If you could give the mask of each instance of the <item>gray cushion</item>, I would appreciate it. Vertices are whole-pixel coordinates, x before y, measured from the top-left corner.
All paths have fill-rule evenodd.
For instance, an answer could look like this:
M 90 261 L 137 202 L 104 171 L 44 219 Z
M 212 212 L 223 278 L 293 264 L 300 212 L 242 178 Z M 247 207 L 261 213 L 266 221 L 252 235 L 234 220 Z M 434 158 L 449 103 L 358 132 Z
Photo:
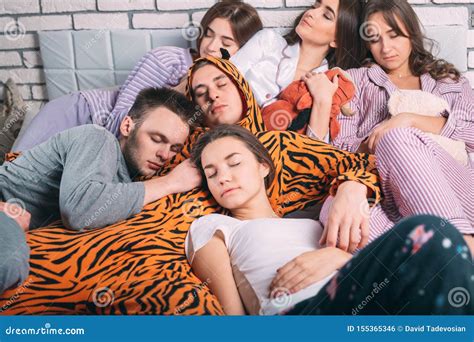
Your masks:
M 114 86 L 123 84 L 130 72 L 142 56 L 151 49 L 161 46 L 176 46 L 187 48 L 191 46 L 189 41 L 184 38 L 180 29 L 173 29 L 169 30 L 112 30 L 56 31 L 49 31 L 39 32 L 40 46 L 43 61 L 49 100 L 53 99 L 74 91 Z M 429 26 L 425 28 L 427 36 L 437 41 L 439 46 L 438 51 L 434 51 L 436 55 L 447 60 L 452 63 L 463 72 L 467 70 L 467 56 L 466 51 L 467 27 L 460 25 L 451 26 Z
M 185 40 L 180 29 L 170 30 L 104 30 L 62 31 L 49 31 L 39 32 L 40 49 L 43 60 L 44 69 L 49 100 L 53 99 L 74 91 L 108 87 L 123 84 L 130 72 L 142 56 L 151 49 L 161 46 L 176 46 L 186 48 L 190 47 L 190 42 Z

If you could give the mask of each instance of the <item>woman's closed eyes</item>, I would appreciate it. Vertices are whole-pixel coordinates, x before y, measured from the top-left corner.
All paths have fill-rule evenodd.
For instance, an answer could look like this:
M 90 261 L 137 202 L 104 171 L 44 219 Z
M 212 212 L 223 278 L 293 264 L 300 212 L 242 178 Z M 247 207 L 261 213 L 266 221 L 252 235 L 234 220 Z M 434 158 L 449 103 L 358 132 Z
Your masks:
M 234 162 L 232 163 L 228 163 L 228 166 L 231 167 L 236 167 L 240 165 L 242 163 L 238 162 Z M 218 175 L 216 174 L 218 173 L 217 171 L 213 173 L 212 174 L 207 176 L 208 179 L 211 179 Z
M 323 16 L 326 20 L 330 21 L 334 21 L 335 19 L 334 15 L 331 11 L 326 8 L 326 9 L 323 14 Z M 321 0 L 317 0 L 312 6 L 313 9 L 317 9 L 321 7 L 322 5 L 322 4 Z

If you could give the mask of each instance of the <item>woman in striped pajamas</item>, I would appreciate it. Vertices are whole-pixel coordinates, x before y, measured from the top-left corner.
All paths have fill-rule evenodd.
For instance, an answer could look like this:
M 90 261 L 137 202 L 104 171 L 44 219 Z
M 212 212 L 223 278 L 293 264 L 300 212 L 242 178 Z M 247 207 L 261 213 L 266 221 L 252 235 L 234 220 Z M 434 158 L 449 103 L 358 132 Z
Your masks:
M 379 236 L 403 217 L 419 214 L 433 214 L 444 218 L 457 227 L 473 250 L 474 216 L 474 161 L 470 160 L 470 165 L 461 165 L 425 133 L 432 133 L 464 142 L 468 153 L 474 153 L 474 93 L 469 83 L 452 64 L 436 59 L 423 45 L 423 36 L 417 16 L 406 0 L 370 0 L 364 10 L 364 33 L 373 63 L 368 67 L 350 70 L 358 89 L 351 106 L 355 113 L 353 117 L 339 116 L 342 131 L 331 143 L 337 147 L 351 151 L 367 151 L 375 153 L 385 199 L 382 204 L 372 210 L 370 221 L 371 235 Z M 391 118 L 387 104 L 390 97 L 395 91 L 405 91 L 422 90 L 440 97 L 449 103 L 450 109 L 433 118 L 405 112 Z M 323 208 L 321 219 L 325 220 L 325 213 L 331 205 L 330 199 Z
M 77 92 L 63 96 L 48 103 L 35 117 L 24 133 L 14 145 L 13 151 L 24 151 L 46 140 L 55 134 L 69 128 L 85 124 L 96 124 L 104 127 L 118 136 L 120 123 L 130 109 L 140 91 L 148 87 L 172 87 L 184 93 L 188 68 L 192 65 L 194 59 L 200 56 L 208 56 L 221 57 L 220 48 L 224 48 L 232 55 L 263 27 L 259 14 L 253 6 L 242 2 L 234 1 L 219 1 L 209 9 L 201 20 L 200 29 L 200 34 L 197 40 L 198 53 L 191 49 L 169 46 L 159 47 L 150 51 L 141 58 L 120 89 L 97 89 Z

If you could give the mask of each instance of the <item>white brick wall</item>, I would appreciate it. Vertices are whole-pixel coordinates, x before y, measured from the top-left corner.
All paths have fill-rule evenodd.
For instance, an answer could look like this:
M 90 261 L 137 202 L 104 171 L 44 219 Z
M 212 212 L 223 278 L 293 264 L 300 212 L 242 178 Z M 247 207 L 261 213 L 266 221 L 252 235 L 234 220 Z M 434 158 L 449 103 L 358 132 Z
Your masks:
M 90 29 L 129 29 L 129 19 L 127 13 L 94 13 L 90 14 L 73 14 L 74 28 L 75 30 Z
M 57 30 L 72 29 L 72 21 L 70 16 L 62 15 L 42 15 L 38 16 L 33 16 L 21 17 L 17 20 L 20 27 L 24 27 L 28 31 L 32 31 Z
M 74 1 L 54 0 L 42 0 L 41 3 L 42 9 L 42 13 L 52 13 L 72 12 L 89 11 L 89 10 L 96 11 L 96 0 L 78 0 Z
M 15 52 L 0 52 L 0 66 L 10 67 L 13 66 L 22 66 L 22 60 L 19 52 L 13 51 Z
M 158 13 L 152 13 L 134 14 L 132 20 L 133 28 L 180 28 L 185 26 L 189 21 L 189 15 L 186 13 Z
M 40 11 L 39 0 L 2 0 L 0 3 L 0 13 L 7 13 L 5 14 L 14 13 L 16 14 L 21 13 L 39 13 Z
M 98 7 L 99 11 L 117 11 L 140 10 L 155 10 L 155 0 L 130 0 L 126 1 L 120 0 L 97 0 Z
M 191 19 L 199 22 L 205 12 L 217 0 L 0 0 L 0 92 L 2 92 L 2 85 L 8 77 L 12 77 L 19 84 L 22 95 L 31 104 L 38 106 L 47 99 L 41 57 L 39 53 L 37 31 L 42 30 L 125 29 L 135 29 L 178 28 L 183 26 Z M 474 86 L 474 28 L 470 19 L 474 8 L 474 0 L 410 0 L 423 23 L 430 26 L 444 24 L 448 25 L 459 24 L 465 25 L 470 29 L 466 48 L 469 70 L 466 75 Z M 289 25 L 297 14 L 306 6 L 312 4 L 315 0 L 248 0 L 247 2 L 255 6 L 259 11 L 266 26 L 276 27 Z

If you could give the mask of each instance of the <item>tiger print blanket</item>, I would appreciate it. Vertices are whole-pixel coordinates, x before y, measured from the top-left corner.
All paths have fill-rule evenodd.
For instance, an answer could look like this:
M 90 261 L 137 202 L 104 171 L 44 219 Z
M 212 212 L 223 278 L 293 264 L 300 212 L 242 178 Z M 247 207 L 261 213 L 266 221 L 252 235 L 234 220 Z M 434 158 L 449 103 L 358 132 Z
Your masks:
M 141 213 L 126 220 L 104 228 L 76 232 L 64 229 L 61 223 L 27 232 L 27 240 L 31 249 L 30 266 L 30 276 L 23 284 L 0 295 L 0 313 L 5 314 L 118 314 L 215 315 L 223 314 L 223 310 L 214 295 L 209 291 L 206 281 L 202 282 L 192 273 L 184 252 L 184 241 L 191 223 L 200 216 L 223 211 L 206 191 L 196 189 L 185 193 L 170 195 L 146 206 Z M 276 166 L 276 177 L 268 192 L 274 210 L 282 215 L 314 205 L 335 191 L 339 183 L 346 180 L 356 180 L 368 186 L 377 202 L 381 196 L 373 157 L 366 154 L 351 154 L 293 132 L 265 131 L 261 114 L 248 84 L 229 61 L 207 58 L 217 67 L 227 74 L 240 90 L 246 109 L 245 117 L 239 124 L 253 132 L 269 151 Z M 174 158 L 162 173 L 166 173 L 175 165 L 189 156 L 193 143 L 204 130 L 198 130 L 191 135 L 182 153 Z M 192 82 L 193 70 L 191 66 L 188 82 Z

